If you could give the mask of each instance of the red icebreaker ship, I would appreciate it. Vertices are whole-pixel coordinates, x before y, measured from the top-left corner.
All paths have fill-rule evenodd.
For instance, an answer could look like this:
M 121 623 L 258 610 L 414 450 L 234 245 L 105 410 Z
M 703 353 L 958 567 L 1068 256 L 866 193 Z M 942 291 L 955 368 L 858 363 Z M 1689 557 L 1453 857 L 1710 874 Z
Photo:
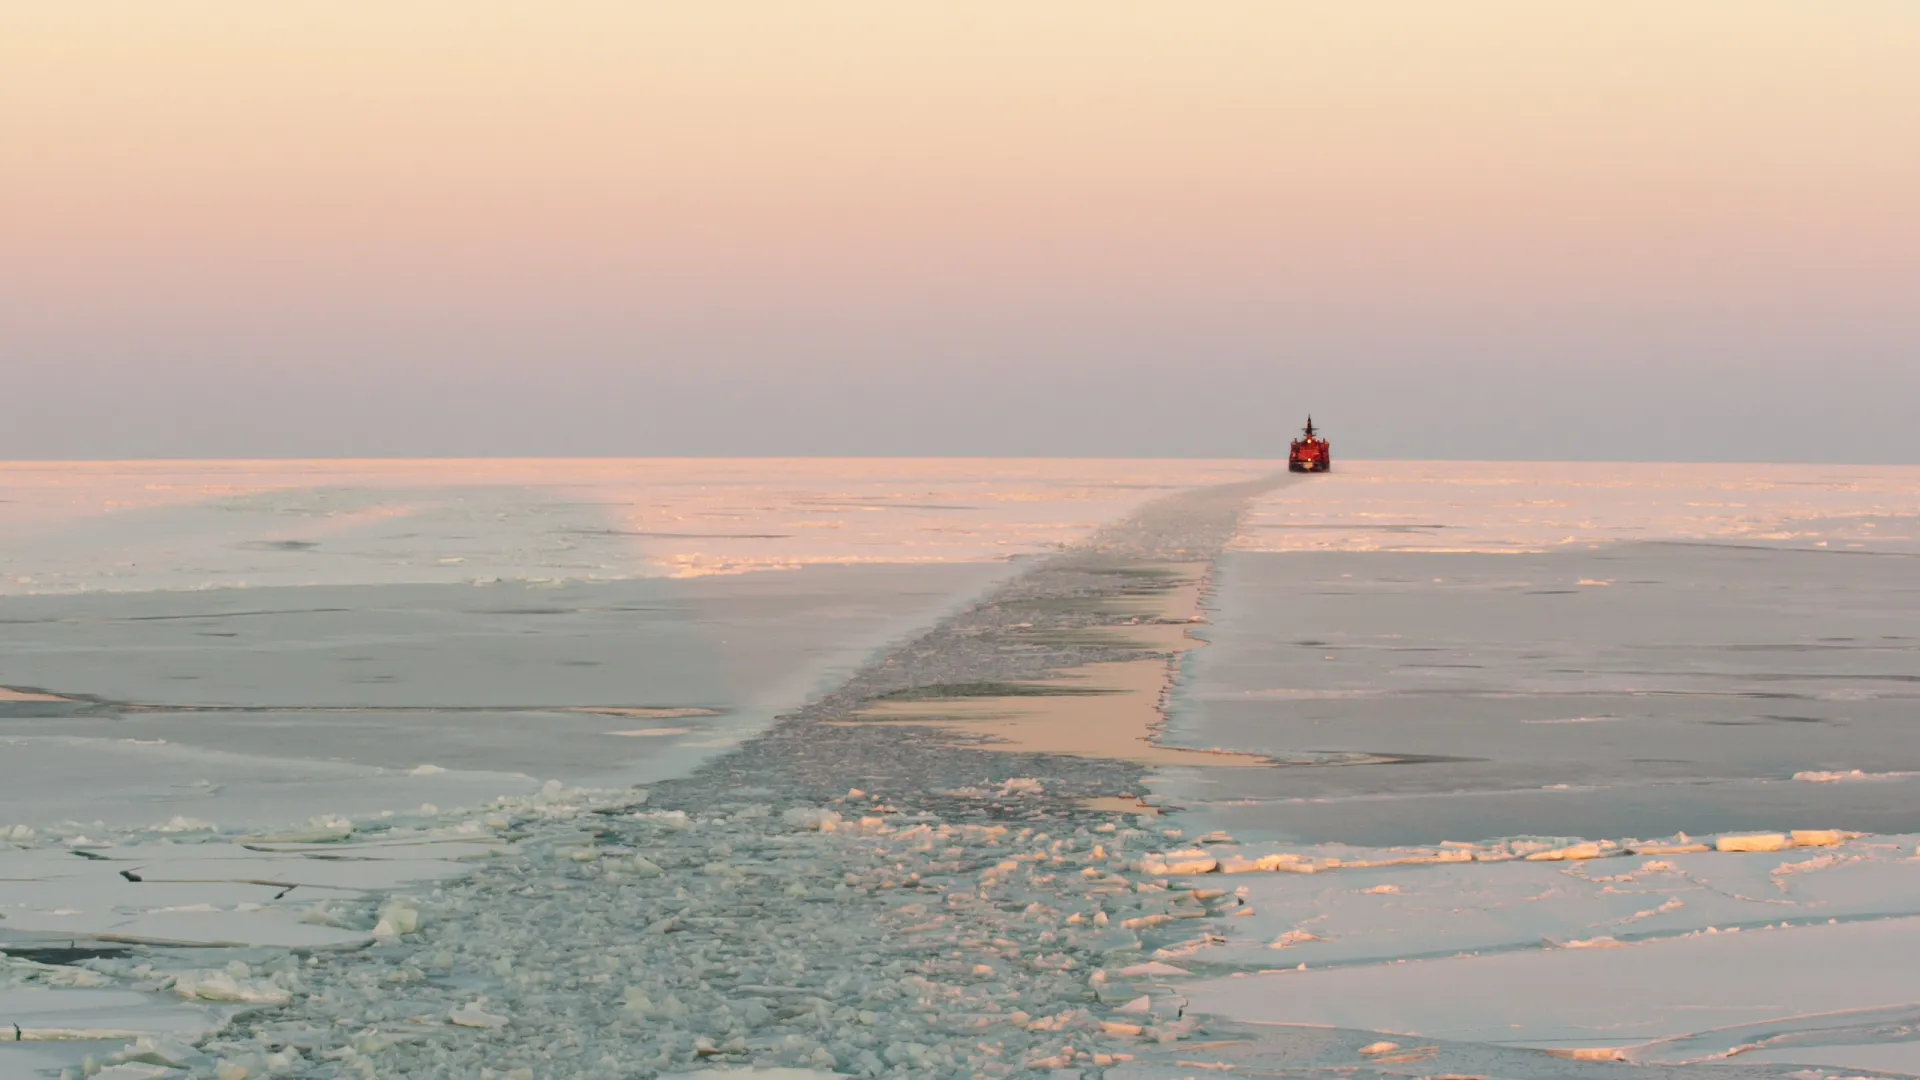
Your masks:
M 1294 439 L 1291 444 L 1289 458 L 1289 470 L 1295 472 L 1326 472 L 1331 470 L 1330 442 L 1319 436 L 1309 415 L 1302 437 Z

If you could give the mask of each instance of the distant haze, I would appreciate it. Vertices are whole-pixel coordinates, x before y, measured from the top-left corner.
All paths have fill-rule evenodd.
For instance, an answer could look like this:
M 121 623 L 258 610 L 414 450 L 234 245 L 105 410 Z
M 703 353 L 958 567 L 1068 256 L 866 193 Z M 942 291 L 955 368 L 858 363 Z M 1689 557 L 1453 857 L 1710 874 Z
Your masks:
M 1570 0 L 1147 3 L 1116 0 L 970 4 L 427 0 L 105 0 L 7 5 L 0 19 L 0 458 L 592 455 L 868 455 L 1275 456 L 1310 408 L 1346 457 L 1920 462 L 1920 5 L 1903 0 Z

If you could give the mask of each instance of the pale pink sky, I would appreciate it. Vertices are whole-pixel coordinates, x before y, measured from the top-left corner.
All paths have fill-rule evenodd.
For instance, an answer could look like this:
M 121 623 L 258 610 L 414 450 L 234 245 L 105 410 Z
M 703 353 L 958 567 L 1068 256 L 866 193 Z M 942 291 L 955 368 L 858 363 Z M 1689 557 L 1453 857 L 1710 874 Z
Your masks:
M 0 374 L 43 407 L 0 432 L 0 457 L 237 454 L 999 453 L 1262 454 L 1270 412 L 1316 408 L 1367 456 L 1804 457 L 1920 461 L 1920 436 L 1889 403 L 1920 385 L 1920 6 L 1888 0 L 1322 2 L 778 3 L 106 0 L 0 10 Z M 1795 414 L 1826 424 L 1837 442 L 1780 444 L 1777 425 Z M 1609 451 L 1622 422 L 1635 429 L 1637 452 Z

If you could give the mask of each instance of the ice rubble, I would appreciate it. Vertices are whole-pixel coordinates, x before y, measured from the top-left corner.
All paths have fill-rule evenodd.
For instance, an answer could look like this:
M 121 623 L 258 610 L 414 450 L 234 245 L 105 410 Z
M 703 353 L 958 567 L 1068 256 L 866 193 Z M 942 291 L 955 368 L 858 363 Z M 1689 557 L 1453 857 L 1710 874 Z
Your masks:
M 1792 780 L 1816 783 L 1829 783 L 1898 780 L 1912 778 L 1919 774 L 1911 772 L 1867 772 L 1856 768 L 1843 771 L 1804 771 L 1793 773 Z
M 1686 1063 L 1769 1046 L 1767 1061 L 1815 1064 L 1920 1059 L 1864 1045 L 1893 1036 L 1874 1010 L 1903 1006 L 1911 998 L 1910 978 L 1875 958 L 1909 952 L 1920 939 L 1920 836 L 1865 836 L 1833 829 L 1642 841 L 1532 838 L 1421 849 L 1358 849 L 1328 844 L 1302 851 L 1221 856 L 1289 871 L 1240 878 L 1248 913 L 1229 936 L 1192 951 L 1192 962 L 1233 976 L 1172 980 L 1197 1008 L 1240 1020 L 1406 1033 L 1467 1044 L 1527 1046 L 1586 1060 Z M 1469 996 L 1448 992 L 1464 984 L 1481 988 Z M 1781 1031 L 1798 1031 L 1788 1050 Z
M 59 970 L 146 1002 L 154 991 L 232 1022 L 197 1045 L 187 1076 L 654 1075 L 721 1066 L 772 1075 L 1016 1075 L 1053 1068 L 1107 1068 L 1200 1029 L 1163 982 L 1186 971 L 1168 962 L 1208 942 L 1211 920 L 1234 913 L 1240 900 L 1226 891 L 1181 889 L 1133 864 L 1162 837 L 1131 828 L 1066 826 L 1055 836 L 1031 827 L 942 821 L 843 798 L 828 806 L 721 805 L 694 810 L 645 808 L 644 792 L 587 792 L 550 785 L 535 796 L 425 822 L 322 822 L 330 843 L 293 833 L 243 847 L 219 836 L 161 845 L 151 836 L 110 836 L 105 859 L 75 859 L 47 846 L 18 854 L 63 859 L 104 874 L 128 865 L 226 864 L 226 881 L 251 876 L 256 862 L 356 868 L 408 863 L 376 854 L 398 847 L 482 846 L 483 857 L 409 885 L 395 879 L 287 907 L 308 923 L 358 936 L 360 950 L 250 948 L 212 965 L 205 950 L 94 958 Z M 220 858 L 180 859 L 174 849 L 218 851 Z M 175 1068 L 127 1057 L 126 1068 Z M 305 856 L 352 853 L 351 862 Z
M 1920 912 L 1906 897 L 1920 871 L 1920 857 L 1909 857 L 1914 838 L 1866 836 L 1837 830 L 1800 830 L 1789 833 L 1741 834 L 1702 843 L 1683 835 L 1656 842 L 1525 839 L 1413 849 L 1363 849 L 1329 844 L 1303 851 L 1222 856 L 1222 870 L 1236 864 L 1275 872 L 1237 878 L 1245 905 L 1233 941 L 1212 945 L 1202 954 L 1212 964 L 1264 966 L 1249 950 L 1257 939 L 1278 940 L 1317 963 L 1356 963 L 1480 949 L 1552 946 L 1610 936 L 1632 939 L 1700 932 L 1709 927 L 1757 926 Z M 1195 875 L 1184 882 L 1196 886 L 1213 875 Z M 1299 922 L 1310 915 L 1315 925 L 1309 934 Z M 1148 855 L 1137 866 L 1164 865 Z M 1430 917 L 1435 909 L 1449 912 L 1445 921 Z
M 697 1072 L 675 1072 L 669 1076 L 662 1076 L 661 1080 L 711 1080 L 717 1076 L 760 1076 L 760 1080 L 832 1080 L 838 1072 L 823 1072 L 817 1068 L 702 1068 Z
M 1051 836 L 1024 830 L 872 815 L 848 822 L 817 813 L 768 814 L 739 805 L 697 815 L 630 814 L 593 837 L 564 829 L 522 841 L 525 864 L 484 866 L 473 881 L 442 886 L 420 904 L 436 911 L 411 949 L 378 952 L 388 970 L 376 977 L 362 958 L 309 970 L 305 1009 L 332 1029 L 368 1027 L 421 1038 L 381 1049 L 380 1075 L 560 1067 L 550 1035 L 570 1031 L 556 1051 L 569 1067 L 615 1056 L 623 1068 L 666 1069 L 700 1061 L 876 1075 L 900 1071 L 1005 1075 L 1045 1063 L 1112 1064 L 1140 1042 L 1180 1037 L 1193 1026 L 1142 1006 L 1135 979 L 1100 965 L 1148 946 L 1137 933 L 1112 934 L 1106 924 L 1209 909 L 1191 895 L 1127 877 L 1121 851 L 1140 834 Z M 502 1030 L 546 1033 L 535 1044 L 476 1044 L 406 1019 L 428 1015 L 427 997 L 443 999 L 450 1024 L 498 1023 Z M 348 1046 L 313 1045 L 318 1061 L 347 1062 L 368 1052 Z M 392 984 L 402 986 L 403 1008 L 356 989 Z M 288 1024 L 249 1020 L 254 1038 L 275 1039 Z M 479 983 L 488 1004 L 452 1000 Z M 664 876 L 637 871 L 637 858 L 668 869 Z
M 505 851 L 496 826 L 519 817 L 555 812 L 557 784 L 534 796 L 435 817 L 386 814 L 357 823 L 329 816 L 302 830 L 252 837 L 172 822 L 144 830 L 114 830 L 95 823 L 0 829 L 0 1008 L 30 1043 L 84 1049 L 97 1059 L 126 1038 L 203 1034 L 220 1027 L 235 1011 L 288 1004 L 298 987 L 296 954 L 395 940 L 419 928 L 419 912 L 402 898 L 377 899 L 391 889 L 466 874 L 471 862 Z M 42 964 L 2 950 L 35 956 L 50 940 L 69 951 L 75 946 L 107 956 L 120 949 L 165 946 L 139 959 Z M 33 1060 L 38 1068 L 81 1063 L 81 1057 L 64 1051 L 27 1058 L 12 1044 L 0 1052 L 0 1076 Z M 121 1074 L 164 1066 L 128 1058 Z M 639 798 L 629 791 L 611 804 L 629 807 Z M 560 795 L 566 814 L 579 809 Z
M 1154 871 L 1199 857 L 1164 844 L 1175 837 L 1106 825 L 1058 834 L 871 811 L 863 799 L 783 809 L 745 802 L 690 811 L 645 809 L 640 793 L 586 793 L 550 786 L 534 798 L 472 812 L 465 823 L 360 825 L 350 843 L 237 845 L 215 837 L 168 845 L 109 835 L 108 859 L 77 858 L 52 845 L 15 853 L 106 872 L 119 865 L 227 865 L 237 878 L 256 860 L 291 861 L 303 852 L 366 855 L 364 861 L 306 860 L 319 868 L 408 865 L 402 850 L 443 846 L 481 854 L 458 876 L 307 902 L 306 911 L 376 944 L 357 953 L 246 949 L 246 959 L 208 965 L 203 954 L 98 960 L 18 969 L 147 1003 L 156 989 L 190 1007 L 243 1011 L 223 1033 L 201 1038 L 187 1076 L 591 1075 L 614 1068 L 637 1075 L 715 1065 L 862 1075 L 1012 1075 L 1045 1068 L 1109 1068 L 1200 1030 L 1179 989 L 1193 962 L 1232 963 L 1230 939 L 1258 949 L 1264 921 L 1307 903 L 1329 918 L 1278 935 L 1318 973 L 1325 963 L 1398 957 L 1415 937 L 1443 951 L 1475 946 L 1471 912 L 1423 922 L 1406 913 L 1450 901 L 1447 875 L 1502 874 L 1504 882 L 1474 879 L 1496 906 L 1573 885 L 1589 900 L 1540 909 L 1561 914 L 1560 950 L 1629 953 L 1635 933 L 1706 937 L 1701 922 L 1738 929 L 1742 907 L 1763 908 L 1768 922 L 1863 915 L 1911 893 L 1912 838 L 1776 833 L 1792 847 L 1729 850 L 1681 836 L 1655 843 L 1529 839 L 1406 851 L 1324 847 L 1282 854 L 1316 872 L 1259 874 L 1238 890 L 1191 888 Z M 1530 860 L 1590 844 L 1607 858 Z M 176 848 L 224 856 L 172 862 L 154 856 Z M 1513 925 L 1477 946 L 1513 949 Z M 1258 911 L 1230 936 L 1222 919 Z M 1233 983 L 1233 1008 L 1245 1007 L 1251 988 Z M 1684 849 L 1681 855 L 1632 858 L 1648 848 Z M 1843 1008 L 1873 997 L 1827 994 Z M 225 1018 L 202 1014 L 200 1032 Z M 1213 853 L 1238 846 L 1216 836 Z
M 1517 837 L 1475 843 L 1451 842 L 1425 847 L 1370 848 L 1339 844 L 1320 844 L 1306 851 L 1272 850 L 1273 844 L 1238 845 L 1227 839 L 1216 841 L 1232 850 L 1185 849 L 1144 853 L 1131 864 L 1136 871 L 1160 876 L 1187 877 L 1211 874 L 1289 873 L 1314 874 L 1328 871 L 1479 862 L 1577 862 L 1626 856 L 1709 852 L 1777 852 L 1800 848 L 1829 848 L 1859 837 L 1860 833 L 1830 829 L 1807 829 L 1778 833 L 1729 834 L 1699 839 L 1682 834 L 1662 839 L 1578 840 Z
M 344 953 L 281 940 L 213 962 L 203 950 L 35 966 L 9 960 L 9 977 L 44 994 L 117 993 L 147 1013 L 138 1024 L 70 1029 L 90 1035 L 199 1034 L 188 1076 L 356 1076 L 665 1073 L 704 1065 L 842 1073 L 1012 1075 L 1043 1068 L 1108 1068 L 1201 1030 L 1179 989 L 1196 963 L 1231 966 L 1270 940 L 1315 972 L 1338 965 L 1480 949 L 1634 954 L 1634 942 L 1871 915 L 1912 894 L 1913 840 L 1817 830 L 1649 841 L 1533 838 L 1395 850 L 1326 845 L 1281 852 L 1209 834 L 1203 847 L 1176 847 L 1179 831 L 1079 825 L 1045 831 L 900 814 L 856 795 L 822 807 L 734 803 L 690 809 L 647 808 L 644 792 L 585 792 L 550 783 L 532 796 L 435 816 L 321 823 L 265 840 L 198 832 L 81 835 L 76 826 L 43 830 L 0 853 L 0 869 L 85 878 L 84 887 L 294 890 L 289 896 L 144 915 L 227 925 L 264 916 L 368 948 Z M 1466 885 L 1493 904 L 1542 913 L 1529 924 L 1458 909 Z M 1250 868 L 1238 889 L 1182 887 Z M 1415 914 L 1438 903 L 1457 910 L 1439 922 Z M 1567 895 L 1551 905 L 1525 902 L 1555 889 Z M 127 1057 L 125 1068 L 172 1068 Z M 1298 926 L 1302 909 L 1325 917 Z

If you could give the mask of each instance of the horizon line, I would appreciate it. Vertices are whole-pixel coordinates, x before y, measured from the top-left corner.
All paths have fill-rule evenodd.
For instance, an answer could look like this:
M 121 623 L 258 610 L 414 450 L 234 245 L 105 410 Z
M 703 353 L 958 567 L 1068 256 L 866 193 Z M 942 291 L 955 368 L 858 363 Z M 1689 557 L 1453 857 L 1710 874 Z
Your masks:
M 104 466 L 335 464 L 583 462 L 850 461 L 1180 461 L 1286 465 L 1286 458 L 1180 455 L 902 454 L 683 454 L 677 455 L 480 455 L 245 457 L 0 458 L 0 469 L 69 465 Z M 1364 458 L 1341 458 L 1353 464 L 1412 464 L 1705 465 L 1764 467 L 1808 466 L 1879 468 L 1917 468 L 1920 461 L 1762 460 L 1650 458 L 1387 457 Z

